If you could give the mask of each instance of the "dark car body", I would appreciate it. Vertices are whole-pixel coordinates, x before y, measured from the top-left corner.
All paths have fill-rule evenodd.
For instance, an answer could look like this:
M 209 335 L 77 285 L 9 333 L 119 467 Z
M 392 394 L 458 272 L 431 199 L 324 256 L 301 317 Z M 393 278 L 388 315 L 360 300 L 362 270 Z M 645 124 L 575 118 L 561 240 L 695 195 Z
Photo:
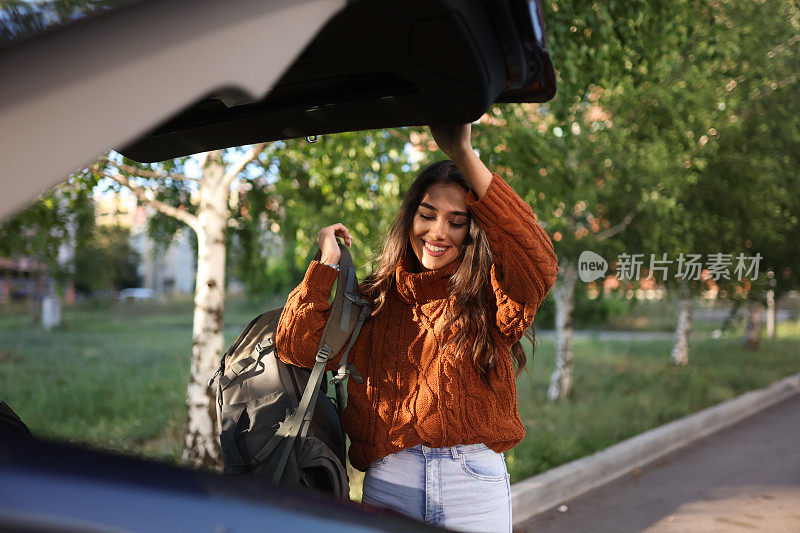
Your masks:
M 392 513 L 376 509 L 366 511 L 363 505 L 311 494 L 297 489 L 265 485 L 128 457 L 5 434 L 0 442 L 0 531 L 70 531 L 81 532 L 158 531 L 181 532 L 324 531 L 328 532 L 385 531 L 433 531 L 437 529 Z

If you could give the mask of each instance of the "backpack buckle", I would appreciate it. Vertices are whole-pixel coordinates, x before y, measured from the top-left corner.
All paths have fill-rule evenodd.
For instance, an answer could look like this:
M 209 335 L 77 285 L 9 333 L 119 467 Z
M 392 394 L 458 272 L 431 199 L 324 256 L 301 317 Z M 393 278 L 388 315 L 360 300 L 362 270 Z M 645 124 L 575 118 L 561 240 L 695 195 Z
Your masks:
M 273 339 L 268 337 L 264 342 L 267 344 L 264 347 L 260 342 L 255 345 L 255 349 L 258 355 L 261 356 L 263 352 L 267 352 L 271 349 L 274 349 L 274 344 Z
M 330 357 L 332 351 L 331 347 L 326 344 L 318 352 L 316 358 L 316 362 L 326 362 Z
M 335 385 L 339 384 L 343 381 L 349 376 L 358 384 L 363 383 L 363 379 L 357 370 L 352 362 L 349 362 L 345 365 L 341 365 L 338 370 L 337 374 L 330 379 L 330 384 Z

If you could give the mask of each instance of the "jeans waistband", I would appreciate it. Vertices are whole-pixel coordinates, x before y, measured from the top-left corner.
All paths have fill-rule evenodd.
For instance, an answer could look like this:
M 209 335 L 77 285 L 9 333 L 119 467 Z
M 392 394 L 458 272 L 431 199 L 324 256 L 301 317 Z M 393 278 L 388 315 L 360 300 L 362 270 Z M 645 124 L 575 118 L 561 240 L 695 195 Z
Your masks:
M 458 445 L 448 447 L 434 448 L 421 444 L 401 451 L 427 456 L 443 456 L 450 455 L 453 459 L 458 460 L 460 455 L 478 451 L 487 450 L 488 448 L 485 444 L 479 443 L 481 444 Z

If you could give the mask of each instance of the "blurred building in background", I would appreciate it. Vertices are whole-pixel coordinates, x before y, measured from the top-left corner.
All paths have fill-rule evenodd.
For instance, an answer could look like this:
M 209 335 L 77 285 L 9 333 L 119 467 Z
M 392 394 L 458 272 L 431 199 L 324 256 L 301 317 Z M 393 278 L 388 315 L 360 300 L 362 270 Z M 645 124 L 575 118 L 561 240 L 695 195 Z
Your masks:
M 12 259 L 0 257 L 0 303 L 30 299 L 37 299 L 46 291 L 49 285 L 46 265 L 27 257 L 23 257 Z
M 101 225 L 118 225 L 130 230 L 130 244 L 139 253 L 141 260 L 138 271 L 142 278 L 144 287 L 156 291 L 159 295 L 176 293 L 187 294 L 194 292 L 196 268 L 196 255 L 190 230 L 183 228 L 176 233 L 169 245 L 165 247 L 151 238 L 148 232 L 148 220 L 154 213 L 153 209 L 139 204 L 135 196 L 131 194 L 106 194 L 96 200 L 96 224 Z

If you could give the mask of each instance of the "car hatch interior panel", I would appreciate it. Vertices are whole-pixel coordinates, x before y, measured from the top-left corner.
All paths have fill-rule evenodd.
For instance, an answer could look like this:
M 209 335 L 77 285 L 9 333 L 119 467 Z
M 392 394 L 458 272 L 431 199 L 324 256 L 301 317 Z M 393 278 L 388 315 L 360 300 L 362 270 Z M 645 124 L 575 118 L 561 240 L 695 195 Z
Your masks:
M 439 123 L 462 123 L 476 120 L 495 102 L 542 102 L 551 99 L 556 88 L 552 64 L 544 44 L 541 17 L 537 3 L 520 0 L 472 0 L 424 1 L 354 0 L 328 22 L 264 97 L 254 100 L 235 87 L 224 87 L 212 92 L 119 151 L 131 159 L 144 162 L 158 161 L 198 152 L 254 143 L 340 132 Z

